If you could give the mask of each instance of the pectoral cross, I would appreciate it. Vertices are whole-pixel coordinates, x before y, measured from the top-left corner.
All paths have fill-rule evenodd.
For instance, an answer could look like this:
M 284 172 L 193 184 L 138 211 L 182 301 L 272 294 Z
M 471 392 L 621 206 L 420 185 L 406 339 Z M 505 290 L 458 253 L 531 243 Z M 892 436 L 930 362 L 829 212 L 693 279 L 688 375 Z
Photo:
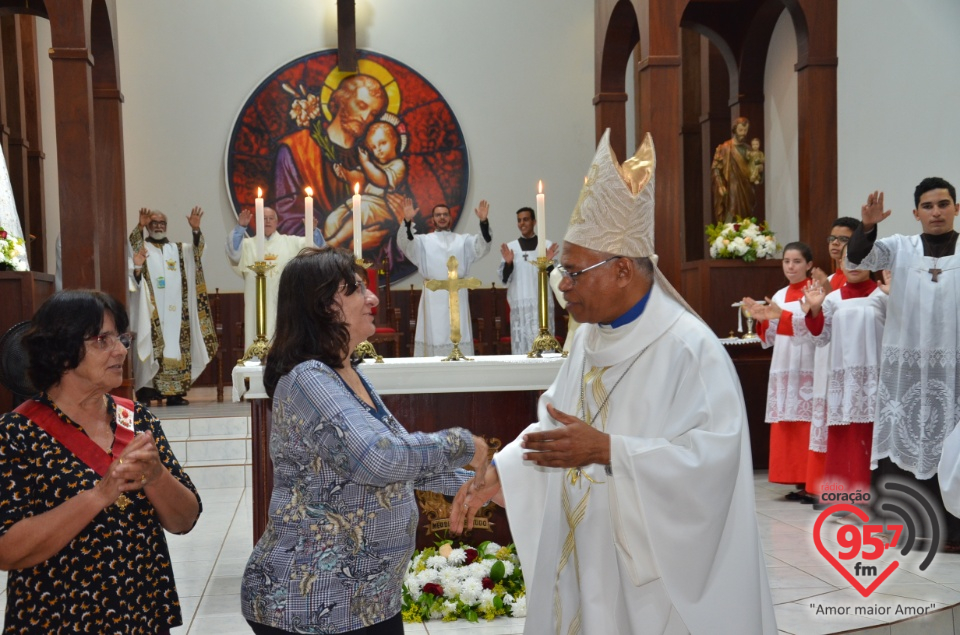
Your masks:
M 936 283 L 937 281 L 938 283 L 938 274 L 944 272 L 940 269 L 936 268 L 932 268 L 927 271 L 932 275 L 932 281 Z
M 461 279 L 458 276 L 458 260 L 452 255 L 447 261 L 448 277 L 447 281 L 439 280 L 430 280 L 425 282 L 425 286 L 428 290 L 435 291 L 443 289 L 448 291 L 450 322 L 450 338 L 453 345 L 453 349 L 448 357 L 441 361 L 457 361 L 462 360 L 471 361 L 459 351 L 459 345 L 461 338 L 459 300 L 459 290 L 464 288 L 469 289 L 476 289 L 482 286 L 482 282 L 474 277 Z

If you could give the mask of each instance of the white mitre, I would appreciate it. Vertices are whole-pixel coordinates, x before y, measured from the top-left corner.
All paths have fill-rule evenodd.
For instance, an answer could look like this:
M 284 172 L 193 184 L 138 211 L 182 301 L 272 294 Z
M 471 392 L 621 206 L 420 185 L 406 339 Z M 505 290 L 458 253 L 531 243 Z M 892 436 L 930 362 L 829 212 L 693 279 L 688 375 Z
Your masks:
M 609 142 L 610 132 L 607 128 L 601 139 L 570 221 L 564 240 L 585 248 L 613 255 L 634 258 L 649 258 L 652 262 L 657 285 L 691 312 L 696 314 L 658 269 L 654 246 L 655 188 L 655 150 L 651 135 L 647 133 L 634 156 L 620 165 Z

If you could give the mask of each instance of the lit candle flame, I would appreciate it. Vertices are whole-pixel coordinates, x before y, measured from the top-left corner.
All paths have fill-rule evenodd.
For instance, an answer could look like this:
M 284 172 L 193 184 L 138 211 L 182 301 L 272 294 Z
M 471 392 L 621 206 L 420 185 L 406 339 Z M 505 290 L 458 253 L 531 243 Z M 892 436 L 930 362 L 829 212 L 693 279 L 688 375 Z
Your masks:
M 539 181 L 538 182 L 538 194 L 543 192 L 542 180 L 541 180 Z
M 313 195 L 313 191 L 311 187 L 307 186 L 305 189 L 305 192 L 308 197 L 312 197 Z
M 258 186 L 257 198 L 262 198 L 262 189 L 259 187 Z
M 358 194 L 359 194 L 359 182 L 356 182 L 354 186 L 354 191 L 355 195 Z

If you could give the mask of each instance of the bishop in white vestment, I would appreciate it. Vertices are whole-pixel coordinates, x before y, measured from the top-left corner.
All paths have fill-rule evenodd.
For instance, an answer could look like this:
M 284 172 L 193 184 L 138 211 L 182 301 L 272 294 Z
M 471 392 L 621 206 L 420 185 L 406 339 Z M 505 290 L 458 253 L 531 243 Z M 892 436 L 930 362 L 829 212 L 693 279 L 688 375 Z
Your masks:
M 527 354 L 533 347 L 533 342 L 539 334 L 539 289 L 538 285 L 539 269 L 533 264 L 537 258 L 539 238 L 534 232 L 536 220 L 534 211 L 527 206 L 517 211 L 517 221 L 521 234 L 520 238 L 501 245 L 501 261 L 497 276 L 507 287 L 507 298 L 510 311 L 510 329 L 511 351 L 514 355 Z M 554 334 L 554 301 L 548 293 L 548 330 Z M 552 241 L 546 241 L 546 257 L 551 260 L 556 256 L 557 246 Z
M 735 368 L 717 338 L 687 305 L 658 270 L 653 249 L 654 150 L 649 134 L 635 156 L 618 167 L 605 133 L 564 240 L 560 270 L 567 308 L 580 323 L 567 361 L 538 405 L 538 420 L 496 455 L 484 478 L 461 488 L 452 507 L 451 527 L 456 532 L 489 497 L 504 503 L 523 569 L 527 592 L 526 634 L 630 635 L 635 634 L 774 635 L 777 631 L 755 513 L 752 464 L 745 408 Z
M 481 234 L 457 234 L 450 231 L 452 224 L 449 208 L 444 205 L 437 205 L 433 211 L 435 231 L 428 234 L 418 234 L 412 223 L 415 213 L 411 201 L 407 199 L 404 209 L 405 221 L 398 233 L 398 248 L 418 269 L 425 281 L 435 279 L 446 280 L 448 276 L 447 261 L 452 256 L 456 257 L 458 264 L 458 278 L 467 277 L 473 264 L 489 252 L 492 239 L 487 218 L 489 207 L 486 201 L 481 201 L 475 211 L 480 220 Z M 447 290 L 428 291 L 424 286 L 418 310 L 415 337 L 414 356 L 447 356 L 451 351 L 449 298 Z M 467 289 L 460 289 L 459 294 L 460 327 L 461 335 L 459 350 L 466 356 L 474 354 L 472 327 Z
M 288 235 L 277 232 L 277 212 L 273 209 L 265 206 L 263 215 L 264 221 L 264 261 L 275 266 L 265 273 L 266 301 L 266 339 L 271 340 L 275 328 L 277 299 L 280 276 L 287 263 L 308 245 L 305 237 Z M 248 348 L 253 342 L 256 336 L 256 274 L 248 268 L 258 260 L 255 239 L 245 235 L 252 215 L 248 210 L 242 210 L 238 216 L 238 224 L 227 238 L 226 252 L 234 271 L 244 279 L 244 348 Z M 321 247 L 326 244 L 320 230 L 315 227 L 313 231 L 313 246 Z

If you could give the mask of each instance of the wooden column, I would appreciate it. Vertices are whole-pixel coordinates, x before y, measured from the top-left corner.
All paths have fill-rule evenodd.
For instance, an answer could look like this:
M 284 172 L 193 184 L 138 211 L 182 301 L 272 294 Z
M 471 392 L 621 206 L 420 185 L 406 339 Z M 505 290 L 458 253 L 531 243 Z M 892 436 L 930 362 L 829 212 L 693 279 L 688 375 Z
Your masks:
M 24 100 L 23 123 L 24 135 L 28 144 L 27 155 L 27 192 L 24 211 L 24 231 L 37 237 L 29 246 L 30 261 L 32 270 L 46 271 L 46 237 L 44 179 L 44 154 L 42 148 L 40 101 L 36 31 L 36 17 L 27 15 L 19 15 L 22 70 Z
M 685 195 L 683 217 L 683 223 L 686 228 L 684 246 L 684 261 L 697 260 L 705 257 L 705 241 L 702 214 L 704 198 L 709 199 L 711 190 L 703 190 L 703 166 L 701 156 L 702 147 L 700 117 L 701 101 L 701 36 L 684 28 L 681 33 L 682 41 L 682 62 L 681 69 L 683 86 L 681 94 L 682 102 L 682 148 L 684 169 L 683 178 Z
M 828 0 L 807 0 L 800 2 L 810 26 L 809 30 L 798 35 L 798 62 L 796 67 L 798 84 L 798 159 L 799 181 L 799 223 L 800 237 L 811 245 L 818 260 L 827 264 L 826 241 L 833 220 L 838 216 L 837 133 L 837 13 L 836 4 Z
M 53 70 L 59 186 L 63 280 L 64 288 L 100 288 L 100 237 L 96 211 L 98 207 L 96 165 L 96 152 L 92 78 L 93 59 L 89 42 L 89 16 L 85 3 L 68 0 L 48 0 L 47 7 L 50 19 L 52 45 L 49 52 Z

